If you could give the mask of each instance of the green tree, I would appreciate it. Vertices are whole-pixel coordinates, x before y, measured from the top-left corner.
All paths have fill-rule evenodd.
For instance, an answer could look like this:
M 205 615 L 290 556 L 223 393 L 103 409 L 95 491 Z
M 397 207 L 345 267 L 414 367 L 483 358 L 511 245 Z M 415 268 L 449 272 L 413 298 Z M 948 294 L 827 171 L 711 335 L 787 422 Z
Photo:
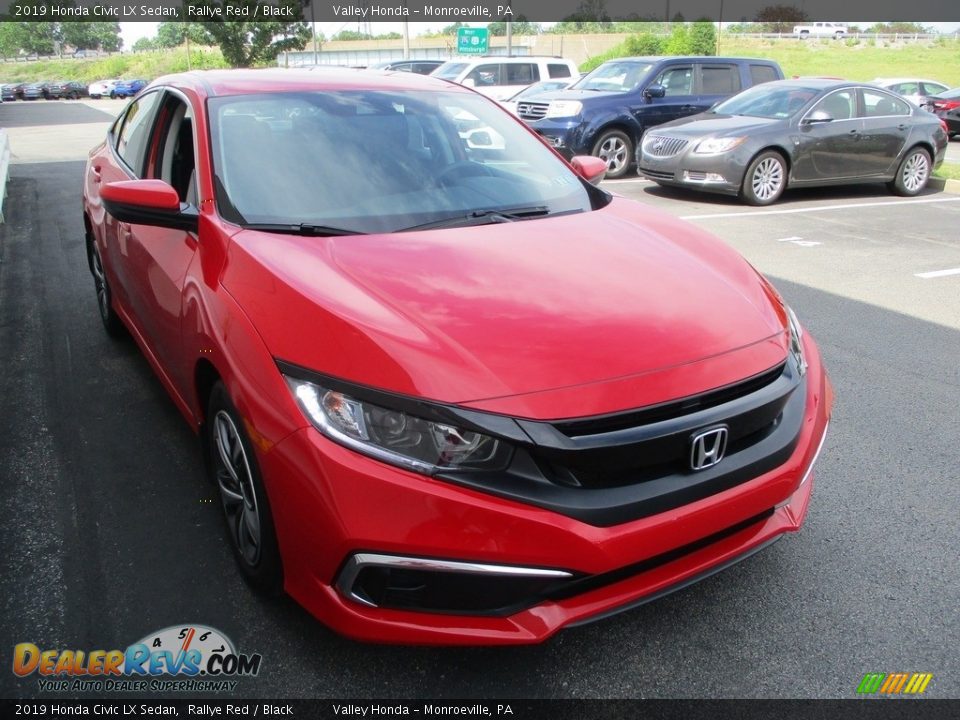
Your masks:
M 690 38 L 689 53 L 696 55 L 712 56 L 716 54 L 717 38 L 716 29 L 714 23 L 708 20 L 700 20 L 693 23 L 690 33 Z
M 18 55 L 23 46 L 22 43 L 22 32 L 21 23 L 13 22 L 0 22 L 0 54 L 5 58 L 14 57 Z
M 512 21 L 512 33 L 514 36 L 525 35 L 537 35 L 542 33 L 542 27 L 537 23 L 530 22 L 522 16 L 518 15 L 516 20 Z M 490 36 L 506 36 L 507 32 L 507 22 L 490 22 L 487 27 Z
M 643 32 L 638 34 L 628 37 L 625 44 L 627 53 L 631 56 L 654 56 L 664 54 L 665 38 L 650 32 Z
M 373 38 L 373 36 L 367 33 L 344 29 L 332 36 L 331 40 L 336 41 L 350 41 L 369 40 Z
M 690 50 L 691 44 L 691 35 L 687 23 L 681 22 L 675 22 L 672 26 L 670 35 L 665 44 L 664 53 L 668 55 L 687 55 L 692 54 Z
M 795 25 L 809 22 L 809 16 L 803 11 L 793 6 L 785 5 L 776 5 L 762 8 L 756 13 L 755 20 L 763 26 L 763 32 L 776 33 L 791 33 Z
M 161 49 L 157 42 L 156 38 L 141 37 L 136 40 L 132 47 L 133 52 L 140 52 Z
M 111 22 L 66 22 L 61 25 L 63 42 L 77 49 L 100 49 L 112 52 L 118 50 L 121 46 L 120 30 L 119 23 Z
M 160 48 L 172 48 L 182 46 L 189 36 L 189 42 L 200 45 L 207 45 L 212 44 L 212 39 L 204 28 L 198 22 L 173 22 L 167 21 L 159 23 L 157 30 L 156 45 Z
M 207 21 L 200 24 L 220 48 L 226 62 L 233 67 L 250 67 L 259 63 L 267 63 L 275 60 L 280 52 L 303 49 L 312 37 L 309 27 L 303 20 L 303 4 L 298 0 L 278 0 L 277 7 L 290 9 L 291 21 L 282 22 L 278 21 L 258 22 L 248 21 L 214 22 Z M 253 18 L 259 7 L 259 0 L 193 0 L 193 6 L 203 5 L 222 8 L 221 12 L 226 18 L 226 6 L 233 7 L 235 13 L 246 13 Z

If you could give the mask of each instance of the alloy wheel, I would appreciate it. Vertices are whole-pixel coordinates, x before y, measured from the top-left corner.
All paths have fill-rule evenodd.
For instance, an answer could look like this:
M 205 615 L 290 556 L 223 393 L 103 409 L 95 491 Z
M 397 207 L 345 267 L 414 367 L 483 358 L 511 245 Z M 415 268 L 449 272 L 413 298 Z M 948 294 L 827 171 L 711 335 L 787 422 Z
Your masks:
M 214 434 L 217 452 L 215 457 L 217 482 L 232 537 L 240 554 L 248 565 L 256 566 L 261 557 L 261 519 L 247 454 L 234 421 L 227 412 L 220 410 L 214 418 Z
M 626 147 L 620 138 L 614 136 L 608 138 L 601 144 L 597 155 L 607 163 L 608 170 L 612 173 L 619 172 L 627 161 L 627 151 Z
M 756 167 L 751 180 L 751 184 L 754 195 L 761 201 L 766 201 L 776 196 L 779 192 L 783 183 L 784 175 L 782 164 L 774 157 L 764 158 Z
M 110 313 L 110 298 L 105 276 L 100 258 L 99 252 L 94 248 L 91 253 L 92 269 L 94 278 L 99 310 L 103 319 L 107 320 Z
M 902 182 L 904 186 L 909 192 L 913 193 L 917 192 L 923 188 L 927 181 L 929 173 L 929 165 L 926 155 L 920 152 L 917 152 L 907 159 L 902 171 Z

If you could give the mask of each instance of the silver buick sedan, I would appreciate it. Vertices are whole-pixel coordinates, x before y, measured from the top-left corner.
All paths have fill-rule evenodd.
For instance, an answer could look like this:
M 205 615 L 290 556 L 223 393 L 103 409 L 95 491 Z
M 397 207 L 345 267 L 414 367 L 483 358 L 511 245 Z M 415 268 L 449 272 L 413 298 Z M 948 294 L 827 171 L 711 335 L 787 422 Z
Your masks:
M 823 79 L 800 79 L 770 82 L 748 89 L 702 113 L 653 127 L 644 136 L 636 152 L 639 174 L 659 184 L 736 195 L 750 205 L 768 205 L 778 200 L 787 187 L 878 182 L 886 182 L 892 192 L 910 197 L 924 190 L 933 171 L 942 163 L 948 140 L 947 129 L 939 118 L 914 106 L 887 90 L 869 84 Z

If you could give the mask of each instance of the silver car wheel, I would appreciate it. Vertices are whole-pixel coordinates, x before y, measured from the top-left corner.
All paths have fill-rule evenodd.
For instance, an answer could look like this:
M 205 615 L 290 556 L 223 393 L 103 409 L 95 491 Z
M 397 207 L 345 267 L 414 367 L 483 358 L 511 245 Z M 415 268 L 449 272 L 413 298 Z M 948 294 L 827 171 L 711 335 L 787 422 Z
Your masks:
M 916 152 L 908 158 L 903 167 L 902 172 L 902 181 L 903 185 L 909 192 L 914 193 L 922 189 L 926 185 L 929 174 L 929 163 L 926 154 L 921 152 Z
M 102 266 L 98 250 L 94 248 L 91 252 L 91 258 L 92 270 L 94 278 L 98 304 L 101 315 L 105 320 L 109 317 L 110 311 L 110 302 L 105 275 Z
M 761 161 L 755 168 L 751 181 L 751 186 L 754 194 L 758 200 L 766 201 L 777 196 L 782 188 L 784 177 L 784 169 L 782 163 L 774 157 L 768 157 Z
M 236 546 L 245 561 L 252 566 L 256 566 L 260 558 L 261 546 L 261 521 L 248 458 L 236 426 L 228 413 L 220 409 L 214 419 L 214 434 L 217 448 L 216 465 L 216 476 L 226 517 Z
M 612 173 L 617 173 L 622 171 L 627 161 L 628 152 L 626 146 L 620 138 L 616 136 L 609 136 L 600 146 L 597 155 L 607 163 L 608 171 Z

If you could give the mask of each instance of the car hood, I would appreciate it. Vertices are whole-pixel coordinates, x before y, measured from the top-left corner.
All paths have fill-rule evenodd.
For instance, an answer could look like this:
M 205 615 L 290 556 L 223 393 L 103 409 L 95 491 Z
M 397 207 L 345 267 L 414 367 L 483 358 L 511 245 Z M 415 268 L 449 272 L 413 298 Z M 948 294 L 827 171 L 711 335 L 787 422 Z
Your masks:
M 527 417 L 575 417 L 646 405 L 728 384 L 771 368 L 786 356 L 783 311 L 766 282 L 731 249 L 692 226 L 627 200 L 616 199 L 604 210 L 574 215 L 446 230 L 345 237 L 304 237 L 245 230 L 233 236 L 221 282 L 252 321 L 274 357 L 324 374 L 399 393 Z
M 592 101 L 618 97 L 623 98 L 627 97 L 630 93 L 607 91 L 595 91 L 571 89 L 566 90 L 548 91 L 536 95 L 530 98 L 525 98 L 521 101 L 529 101 L 541 103 L 548 103 L 553 100 L 578 101 L 585 103 Z
M 770 129 L 787 122 L 786 119 L 775 119 L 736 115 L 728 115 L 705 112 L 675 120 L 657 126 L 650 132 L 656 134 L 668 134 L 675 137 L 696 137 L 708 135 L 729 135 L 741 133 L 746 133 L 750 134 Z

